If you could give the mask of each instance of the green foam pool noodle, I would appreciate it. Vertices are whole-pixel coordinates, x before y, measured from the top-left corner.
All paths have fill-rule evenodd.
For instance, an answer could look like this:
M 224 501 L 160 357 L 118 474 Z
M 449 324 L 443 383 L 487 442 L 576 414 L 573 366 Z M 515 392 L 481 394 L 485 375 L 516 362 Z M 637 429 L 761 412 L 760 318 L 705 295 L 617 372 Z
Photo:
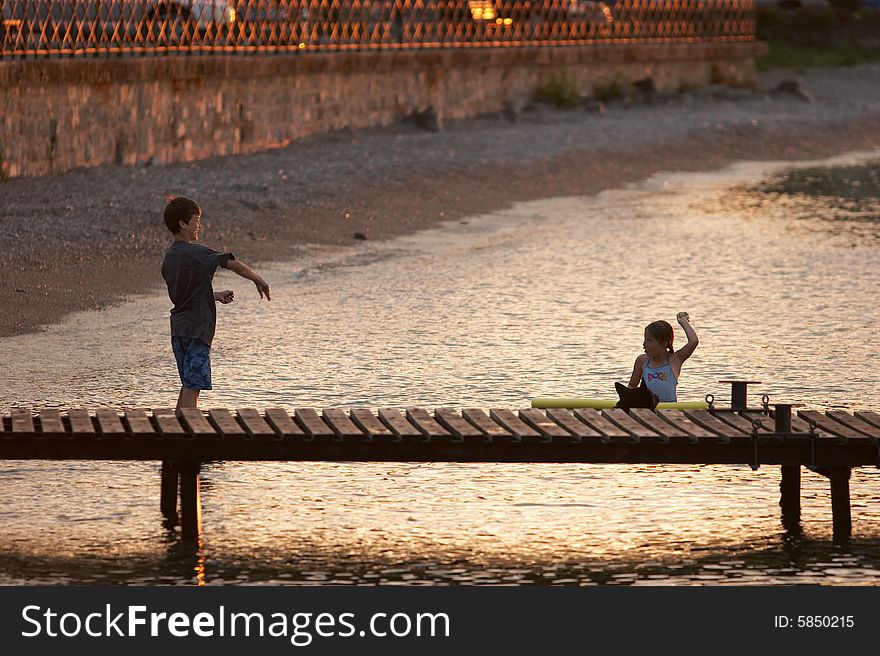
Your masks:
M 606 409 L 614 408 L 617 404 L 618 400 L 585 398 L 541 397 L 532 400 L 531 405 L 534 408 L 546 409 L 553 408 L 575 409 L 579 408 Z M 687 410 L 707 409 L 710 405 L 705 401 L 680 401 L 678 402 L 660 402 L 656 409 Z

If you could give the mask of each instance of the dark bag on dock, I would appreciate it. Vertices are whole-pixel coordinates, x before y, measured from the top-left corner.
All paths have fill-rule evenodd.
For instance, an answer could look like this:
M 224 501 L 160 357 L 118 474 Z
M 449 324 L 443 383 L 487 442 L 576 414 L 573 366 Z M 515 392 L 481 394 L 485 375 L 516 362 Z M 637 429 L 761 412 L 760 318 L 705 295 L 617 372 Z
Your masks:
M 657 395 L 650 391 L 642 380 L 637 388 L 632 389 L 618 382 L 614 384 L 619 397 L 616 407 L 626 410 L 633 408 L 646 408 L 654 410 L 657 405 L 659 400 Z

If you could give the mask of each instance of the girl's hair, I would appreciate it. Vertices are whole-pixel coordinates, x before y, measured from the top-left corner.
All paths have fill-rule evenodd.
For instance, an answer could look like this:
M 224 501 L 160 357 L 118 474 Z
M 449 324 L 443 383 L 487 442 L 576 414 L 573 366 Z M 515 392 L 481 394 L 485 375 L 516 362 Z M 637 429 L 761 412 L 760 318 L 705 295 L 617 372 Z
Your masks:
M 674 337 L 674 331 L 672 325 L 662 319 L 657 321 L 653 322 L 646 327 L 646 332 L 661 344 L 666 343 L 668 344 L 668 351 L 670 354 L 674 353 L 673 345 Z

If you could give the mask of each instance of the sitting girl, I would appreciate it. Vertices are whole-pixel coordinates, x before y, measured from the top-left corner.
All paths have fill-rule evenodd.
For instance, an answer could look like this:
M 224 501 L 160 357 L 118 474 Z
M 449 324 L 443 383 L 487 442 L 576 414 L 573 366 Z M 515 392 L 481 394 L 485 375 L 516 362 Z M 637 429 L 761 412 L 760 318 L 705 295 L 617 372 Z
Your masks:
M 643 345 L 645 353 L 637 357 L 628 387 L 635 388 L 642 379 L 650 391 L 658 396 L 660 402 L 677 402 L 677 384 L 683 362 L 690 357 L 698 345 L 699 340 L 689 321 L 689 315 L 685 312 L 679 312 L 677 318 L 688 339 L 687 344 L 678 351 L 673 350 L 674 331 L 672 326 L 666 321 L 655 321 L 645 328 Z

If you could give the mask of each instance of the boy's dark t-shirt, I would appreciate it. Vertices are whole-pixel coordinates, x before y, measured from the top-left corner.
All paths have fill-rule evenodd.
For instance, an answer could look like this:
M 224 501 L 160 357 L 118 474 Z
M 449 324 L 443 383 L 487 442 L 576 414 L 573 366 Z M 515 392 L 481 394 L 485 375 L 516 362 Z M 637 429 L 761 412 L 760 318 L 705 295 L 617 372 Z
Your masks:
M 193 338 L 198 339 L 210 346 L 214 336 L 216 320 L 216 309 L 213 294 L 212 279 L 218 266 L 227 267 L 230 259 L 236 259 L 232 253 L 222 253 L 200 244 L 179 240 L 175 240 L 166 252 L 161 269 L 162 275 L 166 282 L 170 299 L 174 305 L 170 318 L 172 336 Z

